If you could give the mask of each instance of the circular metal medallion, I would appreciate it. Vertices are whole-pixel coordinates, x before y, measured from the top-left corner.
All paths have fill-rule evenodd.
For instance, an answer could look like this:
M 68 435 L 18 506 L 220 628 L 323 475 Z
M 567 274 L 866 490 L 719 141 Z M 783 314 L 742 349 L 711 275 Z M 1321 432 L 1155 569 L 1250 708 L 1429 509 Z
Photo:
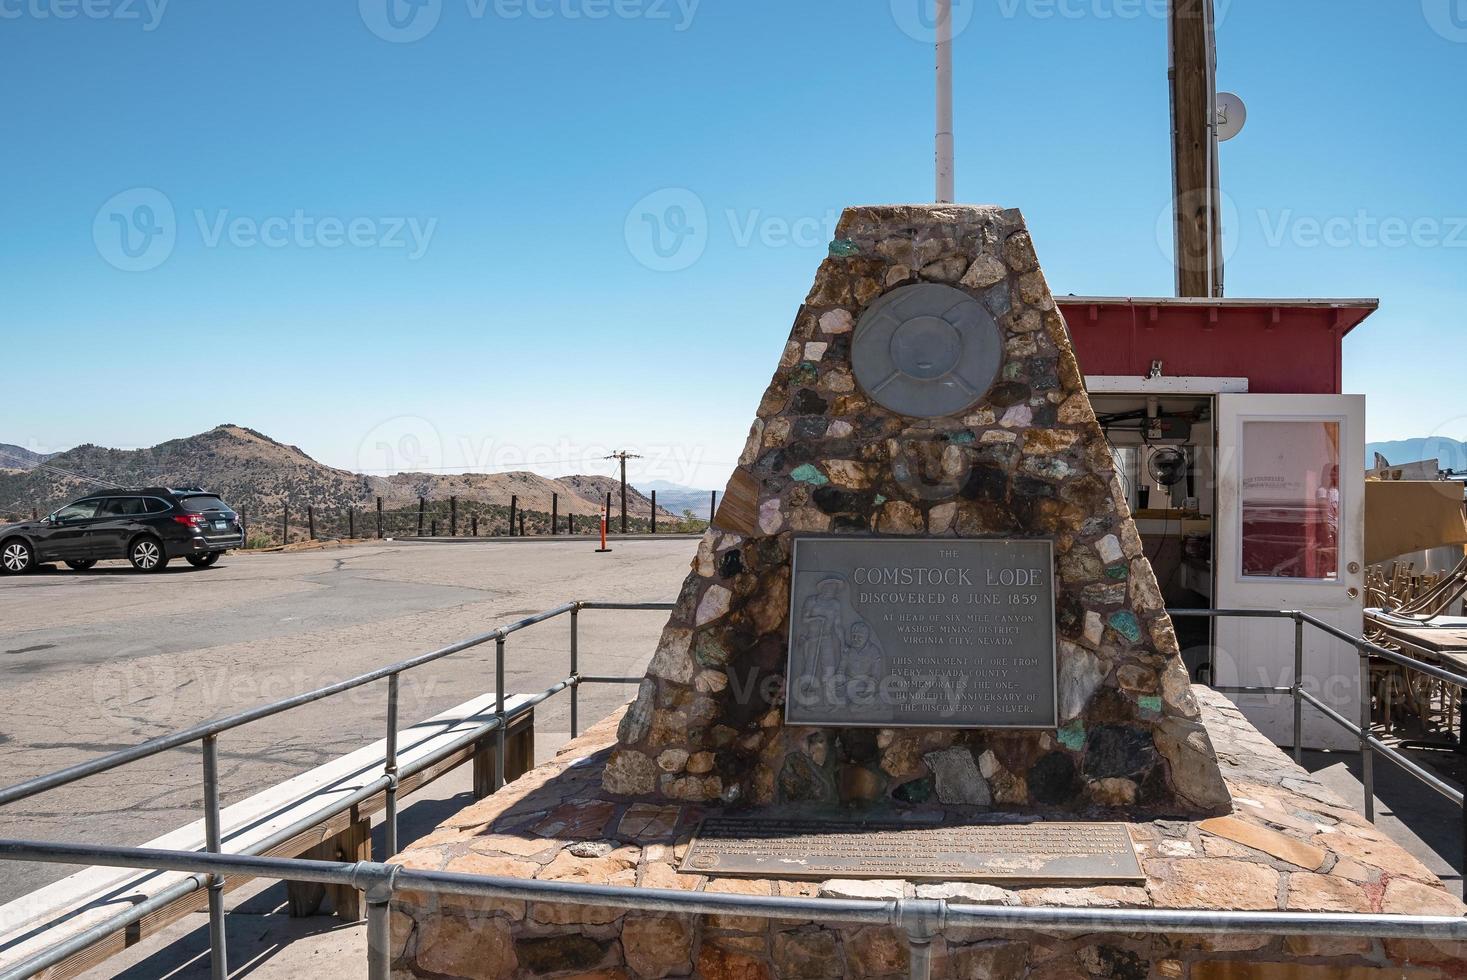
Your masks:
M 1003 336 L 992 316 L 977 300 L 959 289 L 939 284 L 917 284 L 896 289 L 874 302 L 861 317 L 853 334 L 852 359 L 854 374 L 862 389 L 879 404 L 906 417 L 937 418 L 958 414 L 981 400 L 996 380 L 1003 361 Z

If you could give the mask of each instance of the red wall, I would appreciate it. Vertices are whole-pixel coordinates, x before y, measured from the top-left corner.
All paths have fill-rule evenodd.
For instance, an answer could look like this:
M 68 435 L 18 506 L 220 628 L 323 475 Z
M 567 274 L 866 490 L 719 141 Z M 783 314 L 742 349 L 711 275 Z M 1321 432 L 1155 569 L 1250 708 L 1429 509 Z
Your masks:
M 1082 371 L 1087 375 L 1147 376 L 1154 360 L 1162 360 L 1164 376 L 1247 377 L 1251 393 L 1341 393 L 1342 345 L 1344 335 L 1373 311 L 1374 305 L 1326 306 L 1250 305 L 1176 305 L 1127 299 L 1079 300 L 1056 297 L 1066 319 Z

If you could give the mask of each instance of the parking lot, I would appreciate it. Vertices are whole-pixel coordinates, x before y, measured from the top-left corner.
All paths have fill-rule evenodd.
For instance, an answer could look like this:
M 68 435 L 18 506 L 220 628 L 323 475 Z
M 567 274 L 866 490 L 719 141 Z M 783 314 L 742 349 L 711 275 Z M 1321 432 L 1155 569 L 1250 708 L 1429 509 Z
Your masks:
M 50 772 L 197 722 L 320 686 L 458 640 L 573 598 L 655 602 L 675 597 L 696 546 L 694 539 L 614 541 L 612 554 L 596 554 L 588 541 L 415 544 L 393 542 L 290 553 L 227 556 L 214 568 L 198 571 L 180 563 L 159 575 L 138 575 L 121 563 L 106 563 L 89 572 L 46 569 L 28 576 L 0 578 L 0 786 Z M 193 745 L 10 806 L 0 812 L 0 836 L 139 844 L 201 816 L 199 749 Z M 225 805 L 382 737 L 385 715 L 385 681 L 263 721 L 220 738 L 221 779 Z M 666 612 L 589 611 L 581 615 L 581 666 L 585 672 L 632 676 L 642 674 Z M 404 726 L 494 688 L 493 643 L 411 672 L 402 679 L 400 712 Z M 563 617 L 510 637 L 506 690 L 538 692 L 567 673 L 568 621 Z M 70 867 L 0 863 L 0 903 L 68 874 Z M 537 712 L 537 750 L 543 758 L 568 735 L 568 701 L 562 696 Z M 631 696 L 632 688 L 595 686 L 582 691 L 582 723 L 600 718 Z

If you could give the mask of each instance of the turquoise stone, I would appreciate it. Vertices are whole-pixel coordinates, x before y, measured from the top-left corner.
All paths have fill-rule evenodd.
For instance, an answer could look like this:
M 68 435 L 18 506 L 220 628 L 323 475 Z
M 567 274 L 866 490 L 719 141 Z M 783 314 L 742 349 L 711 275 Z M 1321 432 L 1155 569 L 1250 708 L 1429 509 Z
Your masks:
M 1139 622 L 1133 613 L 1126 611 L 1120 611 L 1111 614 L 1107 619 L 1110 627 L 1133 643 L 1141 640 L 1142 634 Z
M 838 239 L 831 242 L 829 249 L 829 253 L 831 257 L 842 258 L 854 256 L 860 254 L 860 248 L 852 240 L 846 239 Z
M 1117 581 L 1122 581 L 1128 579 L 1128 566 L 1123 564 L 1119 564 L 1106 568 L 1105 573 L 1107 578 Z
M 1085 732 L 1083 722 L 1075 720 L 1058 730 L 1058 738 L 1060 742 L 1072 751 L 1079 751 L 1083 748 L 1085 741 Z
M 1142 710 L 1149 713 L 1160 714 L 1162 707 L 1162 700 L 1160 696 L 1152 695 L 1138 697 L 1138 704 Z
M 791 472 L 792 479 L 817 486 L 823 486 L 831 482 L 815 465 L 807 463 L 802 465 Z
M 952 434 L 949 439 L 950 443 L 967 445 L 975 442 L 975 435 L 971 432 L 964 431 Z
M 887 500 L 886 496 L 879 494 L 877 494 L 874 499 L 875 505 L 879 506 L 884 504 Z

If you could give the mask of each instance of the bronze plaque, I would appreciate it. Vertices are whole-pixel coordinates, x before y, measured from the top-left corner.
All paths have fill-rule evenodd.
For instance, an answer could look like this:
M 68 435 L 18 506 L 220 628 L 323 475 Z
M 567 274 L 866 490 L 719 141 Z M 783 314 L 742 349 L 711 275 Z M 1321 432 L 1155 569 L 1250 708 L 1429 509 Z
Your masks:
M 785 721 L 793 725 L 857 727 L 1057 728 L 1053 544 L 1048 540 L 865 538 L 805 537 L 794 545 Z
M 680 870 L 711 875 L 780 878 L 858 878 L 968 880 L 986 882 L 1129 882 L 1146 880 L 1126 825 L 1118 823 L 936 824 L 869 823 L 858 824 L 816 820 L 709 817 L 697 829 Z

